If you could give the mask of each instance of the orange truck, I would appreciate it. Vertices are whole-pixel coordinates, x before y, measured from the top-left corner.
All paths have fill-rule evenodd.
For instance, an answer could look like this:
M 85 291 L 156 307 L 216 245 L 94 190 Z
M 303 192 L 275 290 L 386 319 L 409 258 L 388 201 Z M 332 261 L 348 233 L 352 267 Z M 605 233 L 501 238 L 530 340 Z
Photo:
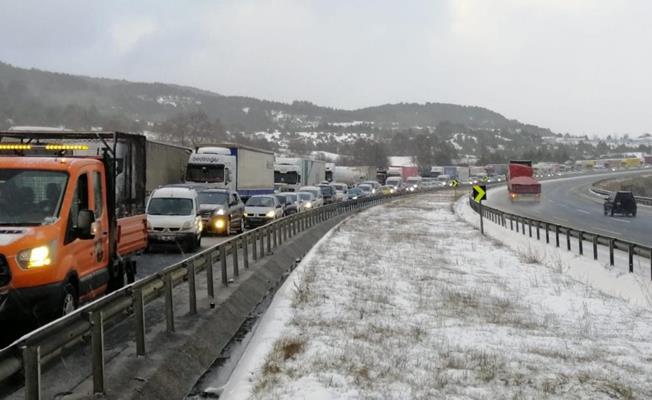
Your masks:
M 145 214 L 146 140 L 145 136 L 118 132 L 90 132 L 8 131 L 0 133 L 0 321 L 32 320 L 40 324 L 73 311 L 80 304 L 123 286 L 126 279 L 133 282 L 136 266 L 133 256 L 147 247 L 147 223 Z

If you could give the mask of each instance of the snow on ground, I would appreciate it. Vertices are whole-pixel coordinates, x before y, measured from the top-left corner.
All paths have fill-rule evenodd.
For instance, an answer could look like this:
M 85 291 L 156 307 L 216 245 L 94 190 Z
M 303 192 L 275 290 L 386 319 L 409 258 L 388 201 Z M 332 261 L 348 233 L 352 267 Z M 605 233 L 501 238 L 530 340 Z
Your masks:
M 537 255 L 518 253 L 494 239 L 482 237 L 476 229 L 453 214 L 453 201 L 438 194 L 403 200 L 371 209 L 344 222 L 314 248 L 277 296 L 269 312 L 271 321 L 263 321 L 223 397 L 227 398 L 330 399 L 364 398 L 377 399 L 445 398 L 449 399 L 558 398 L 581 399 L 652 398 L 652 344 L 648 343 L 652 325 L 652 313 L 638 304 L 608 295 L 564 273 L 563 268 L 541 264 Z

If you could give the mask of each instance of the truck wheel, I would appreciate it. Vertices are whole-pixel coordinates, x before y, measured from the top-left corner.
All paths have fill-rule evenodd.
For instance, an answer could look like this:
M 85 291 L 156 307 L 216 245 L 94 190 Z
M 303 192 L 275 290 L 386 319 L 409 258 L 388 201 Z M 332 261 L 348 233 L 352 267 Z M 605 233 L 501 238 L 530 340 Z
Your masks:
M 62 290 L 62 296 L 58 313 L 58 317 L 67 315 L 73 312 L 79 305 L 79 301 L 77 291 L 75 287 L 72 283 L 68 282 L 64 286 Z
M 109 274 L 109 280 L 107 286 L 107 293 L 112 292 L 124 286 L 125 281 L 124 276 L 125 272 L 125 268 L 124 261 L 118 263 L 115 267 L 110 267 Z

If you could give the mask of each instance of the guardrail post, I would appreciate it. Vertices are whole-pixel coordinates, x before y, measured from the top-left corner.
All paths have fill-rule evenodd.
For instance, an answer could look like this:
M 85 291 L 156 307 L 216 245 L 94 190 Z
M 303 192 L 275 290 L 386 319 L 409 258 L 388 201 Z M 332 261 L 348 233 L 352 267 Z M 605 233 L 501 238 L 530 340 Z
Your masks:
M 105 380 L 104 345 L 103 314 L 101 311 L 91 312 L 90 318 L 92 326 L 91 331 L 92 372 L 93 378 L 93 390 L 94 394 L 105 394 Z
M 269 227 L 269 225 L 265 230 L 266 235 L 267 239 L 267 253 L 270 254 L 272 253 L 272 233 Z
M 22 348 L 25 388 L 25 400 L 41 400 L 41 375 L 40 352 L 40 346 L 26 346 Z
M 145 333 L 145 323 L 144 302 L 142 290 L 141 288 L 135 288 L 133 294 L 134 311 L 135 315 L 136 329 L 136 350 L 137 356 L 144 356 L 146 352 Z
M 174 316 L 173 301 L 173 287 L 172 276 L 169 272 L 165 276 L 164 288 L 165 294 L 165 304 L 166 326 L 166 330 L 169 334 L 175 332 Z
M 610 265 L 613 266 L 614 266 L 614 240 L 615 239 L 611 238 L 609 240 L 609 245 L 610 261 Z
M 258 253 L 257 249 L 258 235 L 257 231 L 253 231 L 251 235 L 252 239 L 252 255 L 254 262 L 258 260 Z
M 582 255 L 583 255 L 583 233 L 582 231 L 578 231 L 579 245 L 579 254 Z
M 628 247 L 628 254 L 629 268 L 629 272 L 632 273 L 634 272 L 633 267 L 634 249 L 634 245 L 632 244 L 631 243 Z
M 549 236 L 549 227 L 548 223 L 545 223 L 545 231 L 546 243 L 548 244 L 550 243 Z
M 593 256 L 594 260 L 597 260 L 598 258 L 598 236 L 594 234 L 592 239 L 593 251 Z
M 566 232 L 567 250 L 570 251 L 571 251 L 571 230 L 570 228 L 566 228 Z
M 197 313 L 196 283 L 195 265 L 195 261 L 191 261 L 186 264 L 188 281 L 189 297 L 189 314 L 193 315 Z
M 245 269 L 249 269 L 248 245 L 248 236 L 243 234 L 242 239 L 243 259 L 244 263 L 244 267 Z
M 238 251 L 238 239 L 233 239 L 231 242 L 232 255 L 233 261 L 233 271 L 234 279 L 239 277 L 239 272 Z
M 540 240 L 540 223 L 538 220 L 536 223 L 536 234 L 537 240 Z
M 208 257 L 206 269 L 207 293 L 209 300 L 209 304 L 211 308 L 215 308 L 214 284 L 213 269 L 214 253 L 211 253 Z
M 652 247 L 650 250 L 650 275 L 652 281 Z
M 521 219 L 521 223 L 522 233 L 523 235 L 527 234 L 525 232 L 525 221 L 522 217 Z
M 528 220 L 528 225 L 529 237 L 532 238 L 532 222 L 529 218 Z
M 514 230 L 513 225 L 513 220 L 510 216 L 509 220 L 510 222 L 510 230 L 514 231 L 512 230 Z
M 555 229 L 556 243 L 556 247 L 559 248 L 560 246 L 560 240 L 559 236 L 560 232 L 560 228 L 559 225 L 555 225 Z
M 222 283 L 224 286 L 228 286 L 227 260 L 226 259 L 226 248 L 225 244 L 220 244 L 220 249 L 221 272 Z
M 519 222 L 517 218 L 516 221 L 516 232 L 519 233 Z
M 259 232 L 260 242 L 260 250 L 259 257 L 260 259 L 264 258 L 265 254 L 265 249 L 264 245 L 265 239 L 265 233 L 262 227 L 258 232 Z

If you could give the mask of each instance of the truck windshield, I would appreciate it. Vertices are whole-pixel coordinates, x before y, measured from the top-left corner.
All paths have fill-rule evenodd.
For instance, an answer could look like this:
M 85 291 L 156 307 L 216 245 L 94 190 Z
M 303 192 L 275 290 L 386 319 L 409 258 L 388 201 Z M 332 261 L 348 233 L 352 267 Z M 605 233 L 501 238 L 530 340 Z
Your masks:
M 218 183 L 224 182 L 224 165 L 220 164 L 189 164 L 187 167 L 187 180 L 191 182 Z
M 37 170 L 3 169 L 0 173 L 0 225 L 9 226 L 34 226 L 53 222 L 59 215 L 60 209 L 68 178 L 68 174 L 64 172 Z
M 224 192 L 211 192 L 207 191 L 205 192 L 200 192 L 198 196 L 200 204 L 226 204 L 228 199 L 228 193 Z
M 149 203 L 147 210 L 147 215 L 191 215 L 193 210 L 193 203 L 192 199 L 184 198 L 153 198 Z
M 300 176 L 294 171 L 284 173 L 278 172 L 280 171 L 275 171 L 274 176 L 274 182 L 276 183 L 297 184 L 300 180 Z

